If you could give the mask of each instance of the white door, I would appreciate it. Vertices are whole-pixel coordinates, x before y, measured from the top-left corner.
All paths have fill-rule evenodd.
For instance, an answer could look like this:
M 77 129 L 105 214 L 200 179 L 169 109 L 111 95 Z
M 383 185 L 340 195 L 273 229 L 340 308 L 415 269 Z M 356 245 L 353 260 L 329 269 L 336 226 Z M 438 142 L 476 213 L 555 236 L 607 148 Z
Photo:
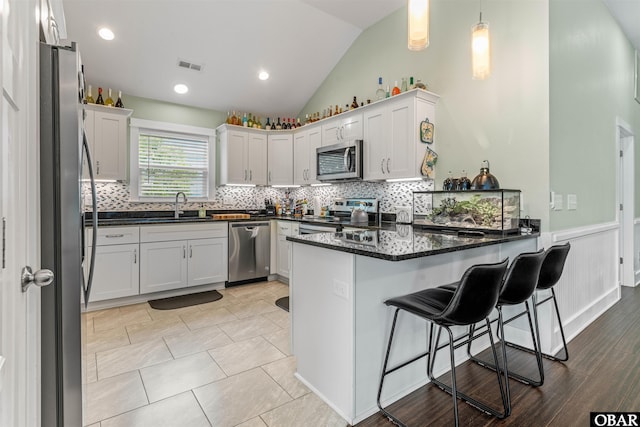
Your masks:
M 16 427 L 40 425 L 40 318 L 39 313 L 40 289 L 33 286 L 23 293 L 21 289 L 21 269 L 29 264 L 36 271 L 40 264 L 38 145 L 38 73 L 37 68 L 38 26 L 34 18 L 36 14 L 36 4 L 34 0 L 0 0 L 0 50 L 2 58 L 0 77 L 2 88 L 0 107 L 0 207 L 2 240 L 0 286 L 0 425 Z
M 619 151 L 618 180 L 618 190 L 617 199 L 618 203 L 619 243 L 619 252 L 621 260 L 619 271 L 619 281 L 621 285 L 628 286 L 636 286 L 635 274 L 634 223 L 634 178 L 635 174 L 634 169 L 634 136 L 630 126 L 625 122 L 618 118 L 616 127 L 617 147 Z

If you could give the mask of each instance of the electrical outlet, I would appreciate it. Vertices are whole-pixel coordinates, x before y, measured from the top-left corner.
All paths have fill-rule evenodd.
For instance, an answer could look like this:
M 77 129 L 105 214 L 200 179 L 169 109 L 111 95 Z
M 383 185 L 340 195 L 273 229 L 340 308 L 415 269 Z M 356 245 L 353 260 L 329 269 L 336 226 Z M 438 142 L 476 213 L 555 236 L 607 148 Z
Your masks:
M 333 286 L 333 290 L 334 294 L 338 296 L 347 300 L 349 299 L 349 287 L 347 283 L 342 282 L 335 280 L 334 279 Z
M 224 196 L 223 199 L 223 204 L 227 206 L 229 206 L 233 205 L 233 198 L 229 196 Z

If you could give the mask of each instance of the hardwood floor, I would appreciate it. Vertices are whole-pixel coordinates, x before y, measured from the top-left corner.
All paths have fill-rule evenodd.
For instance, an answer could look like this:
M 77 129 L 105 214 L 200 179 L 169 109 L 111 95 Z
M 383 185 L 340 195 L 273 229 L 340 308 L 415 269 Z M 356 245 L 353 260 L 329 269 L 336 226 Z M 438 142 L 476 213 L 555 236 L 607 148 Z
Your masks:
M 511 379 L 512 414 L 503 421 L 484 414 L 459 400 L 460 424 L 466 426 L 588 426 L 590 411 L 640 411 L 640 287 L 630 288 L 622 287 L 622 299 L 569 343 L 570 359 L 564 363 L 545 360 L 545 384 L 537 389 Z M 453 425 L 452 397 L 436 387 L 429 384 L 390 406 L 389 410 L 407 425 L 413 427 Z M 472 363 L 467 362 L 457 368 L 458 387 L 472 396 L 480 398 L 495 406 L 499 406 L 499 395 L 495 373 Z M 508 351 L 509 368 L 525 374 L 535 375 L 535 358 L 522 352 Z M 385 417 L 378 413 L 359 423 L 358 427 L 384 427 L 394 425 Z M 441 378 L 449 384 L 448 374 Z

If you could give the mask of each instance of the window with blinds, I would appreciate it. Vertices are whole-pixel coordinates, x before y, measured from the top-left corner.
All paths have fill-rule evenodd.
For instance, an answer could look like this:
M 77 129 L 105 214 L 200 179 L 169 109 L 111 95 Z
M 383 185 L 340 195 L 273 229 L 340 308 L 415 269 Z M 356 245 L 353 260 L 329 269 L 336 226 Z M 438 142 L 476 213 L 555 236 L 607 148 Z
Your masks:
M 165 198 L 174 197 L 177 192 L 183 191 L 188 198 L 207 198 L 209 191 L 209 143 L 207 139 L 201 139 L 188 135 L 176 135 L 160 133 L 151 133 L 141 129 L 138 135 L 138 170 L 139 174 L 138 189 L 138 197 L 143 198 Z

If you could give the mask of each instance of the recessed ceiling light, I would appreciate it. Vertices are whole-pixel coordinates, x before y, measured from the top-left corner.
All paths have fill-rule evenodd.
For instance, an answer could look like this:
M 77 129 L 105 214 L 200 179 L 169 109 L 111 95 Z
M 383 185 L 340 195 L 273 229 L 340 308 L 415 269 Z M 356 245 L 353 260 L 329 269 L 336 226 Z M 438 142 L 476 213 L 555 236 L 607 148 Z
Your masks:
M 103 39 L 109 41 L 114 39 L 114 35 L 113 31 L 106 27 L 100 27 L 98 31 L 99 36 Z
M 176 84 L 174 87 L 174 91 L 179 94 L 183 94 L 187 93 L 189 89 L 188 88 L 185 84 Z
M 267 80 L 269 77 L 269 73 L 265 71 L 261 71 L 258 76 L 260 80 Z

